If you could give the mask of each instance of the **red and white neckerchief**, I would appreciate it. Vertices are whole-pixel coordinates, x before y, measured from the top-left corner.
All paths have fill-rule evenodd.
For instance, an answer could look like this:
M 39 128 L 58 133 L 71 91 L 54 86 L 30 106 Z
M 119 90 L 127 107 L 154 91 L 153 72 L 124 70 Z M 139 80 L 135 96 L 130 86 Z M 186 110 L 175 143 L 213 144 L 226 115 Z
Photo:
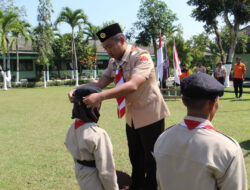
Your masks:
M 189 129 L 189 130 L 198 129 L 202 128 L 209 129 L 216 131 L 214 127 L 208 124 L 201 122 L 192 120 L 184 119 L 181 123 L 181 125 Z
M 119 86 L 124 83 L 124 81 L 122 69 L 121 67 L 124 62 L 122 60 L 121 62 L 117 62 L 116 64 L 116 68 L 115 85 L 116 87 Z M 117 97 L 116 99 L 118 104 L 117 107 L 118 118 L 122 118 L 124 115 L 126 111 L 125 102 L 125 96 L 121 97 Z
M 219 79 L 220 75 L 221 69 L 222 68 L 218 67 L 217 73 L 217 77 L 216 75 L 217 79 Z
M 75 120 L 75 125 L 74 126 L 75 130 L 81 126 L 82 125 L 86 123 L 86 122 L 79 120 Z

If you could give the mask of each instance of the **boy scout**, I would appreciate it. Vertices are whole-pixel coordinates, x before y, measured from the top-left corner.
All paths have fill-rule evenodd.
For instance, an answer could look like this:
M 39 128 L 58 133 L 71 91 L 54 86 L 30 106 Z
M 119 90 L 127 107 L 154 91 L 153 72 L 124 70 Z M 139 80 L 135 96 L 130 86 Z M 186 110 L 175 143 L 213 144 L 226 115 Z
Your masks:
M 71 126 L 68 131 L 65 142 L 65 144 L 69 151 L 71 153 L 75 163 L 75 172 L 77 180 L 80 186 L 81 190 L 119 190 L 117 182 L 117 178 L 112 153 L 112 145 L 108 135 L 104 130 L 98 127 L 97 122 L 99 118 L 99 114 L 100 104 L 97 108 L 91 109 L 87 108 L 85 104 L 82 101 L 82 97 L 86 96 L 93 93 L 97 93 L 101 91 L 100 88 L 91 86 L 85 86 L 77 89 L 75 93 L 74 106 L 72 113 L 72 118 L 76 118 L 75 122 Z
M 170 114 L 158 87 L 156 80 L 154 66 L 150 54 L 146 51 L 128 44 L 127 43 L 118 24 L 113 24 L 99 31 L 97 34 L 103 46 L 111 58 L 108 67 L 101 78 L 95 82 L 88 84 L 103 88 L 115 80 L 116 84 L 116 87 L 99 93 L 92 94 L 82 100 L 90 107 L 94 107 L 100 102 L 107 99 L 118 98 L 118 111 L 120 118 L 126 111 L 126 129 L 129 151 L 129 155 L 132 166 L 132 184 L 129 190 L 135 190 L 146 189 L 155 190 L 157 189 L 156 178 L 156 173 L 155 162 L 151 153 L 155 142 L 164 129 L 164 119 Z M 72 102 L 74 90 L 69 92 L 69 97 Z M 122 69 L 122 73 L 120 76 L 119 74 Z
M 247 179 L 243 155 L 239 144 L 232 138 L 217 132 L 211 122 L 218 107 L 219 101 L 219 96 L 223 95 L 224 87 L 217 80 L 204 73 L 197 73 L 184 78 L 181 84 L 182 101 L 187 108 L 187 115 L 182 122 L 169 128 L 160 136 L 155 144 L 154 151 L 157 167 L 157 181 L 159 190 L 219 190 L 247 190 Z

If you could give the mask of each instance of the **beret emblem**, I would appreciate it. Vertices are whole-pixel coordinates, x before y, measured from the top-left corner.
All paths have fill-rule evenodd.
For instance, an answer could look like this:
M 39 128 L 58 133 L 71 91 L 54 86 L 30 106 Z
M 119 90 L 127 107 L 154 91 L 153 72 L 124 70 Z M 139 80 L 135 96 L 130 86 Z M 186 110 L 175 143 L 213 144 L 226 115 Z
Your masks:
M 100 36 L 102 39 L 106 38 L 106 34 L 105 33 L 101 33 Z

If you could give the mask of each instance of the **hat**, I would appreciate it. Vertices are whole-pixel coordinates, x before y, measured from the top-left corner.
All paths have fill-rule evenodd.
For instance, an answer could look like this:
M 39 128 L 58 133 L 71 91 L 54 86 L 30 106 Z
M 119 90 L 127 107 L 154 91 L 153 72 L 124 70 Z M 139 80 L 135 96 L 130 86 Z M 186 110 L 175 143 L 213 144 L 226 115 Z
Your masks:
M 214 78 L 207 74 L 203 73 L 198 73 L 187 76 L 183 79 L 181 83 L 181 92 L 183 95 L 183 96 L 195 99 L 214 99 L 218 96 L 222 96 L 224 92 L 224 86 L 220 83 Z
M 100 114 L 99 113 L 99 108 L 93 108 L 95 109 L 87 108 L 87 107 L 85 103 L 83 103 L 83 97 L 85 97 L 93 93 L 96 93 L 101 92 L 101 89 L 97 87 L 88 85 L 87 85 L 77 88 L 74 94 L 74 106 L 72 112 L 72 119 L 75 118 L 79 119 L 85 122 L 97 122 L 99 118 Z
M 117 23 L 110 25 L 102 29 L 96 33 L 96 34 L 101 42 L 103 42 L 109 38 L 119 33 L 122 33 L 122 31 L 118 23 Z

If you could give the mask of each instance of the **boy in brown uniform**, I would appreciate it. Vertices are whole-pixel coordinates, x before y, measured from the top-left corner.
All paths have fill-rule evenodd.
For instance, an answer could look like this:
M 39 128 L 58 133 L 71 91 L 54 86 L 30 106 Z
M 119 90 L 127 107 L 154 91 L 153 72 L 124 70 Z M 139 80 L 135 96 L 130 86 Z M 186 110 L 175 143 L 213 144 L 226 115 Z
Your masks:
M 247 178 L 243 155 L 240 147 L 237 141 L 216 131 L 211 122 L 218 108 L 219 102 L 219 96 L 223 95 L 224 87 L 215 78 L 203 73 L 197 73 L 184 78 L 181 84 L 182 101 L 187 108 L 187 115 L 180 124 L 175 125 L 169 128 L 160 136 L 155 144 L 154 153 L 157 165 L 157 172 L 158 190 L 243 190 L 247 190 Z
M 126 113 L 126 129 L 129 151 L 129 155 L 132 166 L 132 184 L 129 190 L 138 190 L 142 189 L 157 190 L 155 162 L 151 153 L 155 142 L 158 137 L 164 130 L 164 119 L 170 114 L 156 81 L 154 65 L 150 55 L 147 51 L 140 49 L 128 44 L 127 43 L 118 24 L 113 24 L 99 31 L 97 34 L 103 46 L 111 58 L 109 64 L 102 77 L 95 82 L 88 84 L 103 88 L 115 80 L 117 75 L 120 76 L 118 71 L 122 70 L 121 78 L 122 75 L 122 82 L 118 82 L 115 88 L 103 91 L 99 93 L 92 94 L 82 100 L 90 107 L 94 107 L 100 102 L 107 99 L 125 97 L 125 100 L 118 101 L 119 109 L 125 107 Z M 69 92 L 70 101 L 73 99 L 74 90 Z
M 92 86 L 86 86 L 78 88 L 75 92 L 74 107 L 72 113 L 72 118 L 76 119 L 69 129 L 65 140 L 65 144 L 69 151 L 71 153 L 75 163 L 75 172 L 77 180 L 80 186 L 81 190 L 119 190 L 117 182 L 117 179 L 112 152 L 112 145 L 109 137 L 107 133 L 102 129 L 98 127 L 97 122 L 99 118 L 99 114 L 100 104 L 97 108 L 91 109 L 86 107 L 86 105 L 82 102 L 82 98 L 90 94 L 99 92 L 102 90 L 100 88 Z

